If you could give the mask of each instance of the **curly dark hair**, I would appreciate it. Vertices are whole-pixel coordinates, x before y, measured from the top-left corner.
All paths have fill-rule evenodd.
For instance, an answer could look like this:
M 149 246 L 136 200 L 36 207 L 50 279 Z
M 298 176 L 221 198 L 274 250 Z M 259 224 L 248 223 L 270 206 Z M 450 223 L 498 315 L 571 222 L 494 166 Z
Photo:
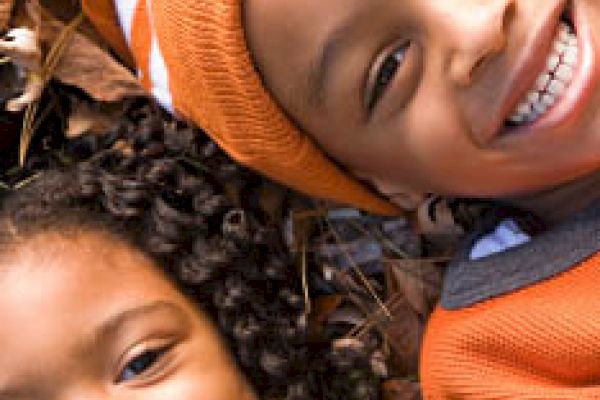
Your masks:
M 227 184 L 235 183 L 243 189 L 261 178 L 232 162 L 200 132 L 176 121 L 167 121 L 150 106 L 130 115 L 134 122 L 125 123 L 104 136 L 86 136 L 69 143 L 58 159 L 68 159 L 67 167 L 57 167 L 58 162 L 44 170 L 22 188 L 8 192 L 2 199 L 0 219 L 11 223 L 0 225 L 0 247 L 14 246 L 16 238 L 71 227 L 107 231 L 153 257 L 184 292 L 214 319 L 242 369 L 262 399 L 376 399 L 380 397 L 379 380 L 372 371 L 367 350 L 363 348 L 332 346 L 334 338 L 309 335 L 299 274 L 282 240 L 280 231 L 264 215 L 243 204 L 234 204 L 226 195 Z M 252 202 L 252 193 L 242 193 L 243 202 Z

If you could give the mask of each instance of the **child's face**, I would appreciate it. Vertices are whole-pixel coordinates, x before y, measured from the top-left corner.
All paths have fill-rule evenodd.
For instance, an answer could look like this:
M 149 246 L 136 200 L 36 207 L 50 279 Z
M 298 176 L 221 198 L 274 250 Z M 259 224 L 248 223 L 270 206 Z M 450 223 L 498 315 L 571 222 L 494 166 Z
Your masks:
M 409 191 L 471 196 L 500 196 L 531 191 L 565 182 L 597 169 L 600 162 L 600 91 L 597 87 L 600 75 L 600 2 L 595 0 L 294 0 L 246 0 L 245 20 L 249 45 L 266 85 L 285 110 L 334 158 L 356 174 L 370 180 L 385 193 Z M 507 127 L 507 121 L 529 96 L 539 109 L 550 100 L 556 102 L 534 122 L 525 123 L 518 129 Z M 560 19 L 569 4 L 573 7 L 577 40 L 561 50 L 553 50 Z M 554 51 L 559 52 L 560 78 L 555 65 L 552 74 L 547 73 L 549 59 Z M 557 82 L 535 89 L 541 74 Z
M 102 399 L 185 400 L 215 399 L 228 400 L 235 399 L 252 400 L 256 398 L 241 376 L 211 323 L 163 277 L 152 262 L 135 250 L 104 235 L 89 233 L 66 238 L 57 234 L 43 234 L 20 246 L 0 263 L 0 344 L 0 400 Z

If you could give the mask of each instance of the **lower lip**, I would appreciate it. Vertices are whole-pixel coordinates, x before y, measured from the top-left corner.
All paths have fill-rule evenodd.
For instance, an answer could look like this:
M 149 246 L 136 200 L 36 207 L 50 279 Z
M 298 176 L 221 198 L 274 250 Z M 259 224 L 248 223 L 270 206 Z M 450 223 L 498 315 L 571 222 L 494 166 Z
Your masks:
M 566 91 L 558 102 L 541 117 L 531 124 L 521 126 L 508 129 L 506 133 L 515 134 L 526 134 L 555 128 L 578 119 L 577 117 L 582 114 L 586 104 L 594 91 L 594 87 L 599 78 L 596 69 L 595 51 L 592 45 L 591 30 L 589 23 L 582 14 L 575 3 L 573 6 L 573 19 L 577 35 L 580 52 L 577 69 L 575 71 L 573 79 Z

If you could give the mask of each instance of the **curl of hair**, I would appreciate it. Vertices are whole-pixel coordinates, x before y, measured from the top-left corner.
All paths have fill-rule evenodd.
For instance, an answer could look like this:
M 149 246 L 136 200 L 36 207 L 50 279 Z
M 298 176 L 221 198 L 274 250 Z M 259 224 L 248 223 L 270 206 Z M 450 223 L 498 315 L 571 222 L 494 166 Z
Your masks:
M 379 381 L 372 372 L 367 352 L 335 349 L 330 340 L 309 341 L 304 302 L 297 272 L 282 243 L 280 232 L 265 222 L 263 216 L 248 206 L 235 207 L 227 200 L 225 188 L 228 183 L 255 182 L 261 178 L 233 163 L 199 132 L 177 122 L 164 122 L 164 117 L 151 108 L 147 107 L 130 116 L 134 123 L 124 124 L 105 136 L 84 137 L 70 143 L 65 151 L 74 162 L 62 169 L 51 167 L 25 187 L 3 197 L 0 220 L 10 222 L 0 224 L 0 246 L 14 245 L 15 238 L 63 228 L 101 229 L 122 238 L 153 257 L 172 279 L 215 320 L 243 371 L 253 384 L 261 399 L 327 399 L 367 400 L 379 398 Z

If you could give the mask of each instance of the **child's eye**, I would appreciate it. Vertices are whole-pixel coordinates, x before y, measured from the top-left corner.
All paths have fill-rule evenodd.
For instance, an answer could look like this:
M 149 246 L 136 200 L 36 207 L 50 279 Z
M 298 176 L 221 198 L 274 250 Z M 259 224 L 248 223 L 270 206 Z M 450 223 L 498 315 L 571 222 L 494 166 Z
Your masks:
M 158 361 L 169 351 L 170 347 L 167 347 L 158 349 L 148 350 L 141 354 L 130 360 L 120 372 L 117 378 L 116 383 L 126 382 L 136 378 L 145 373 L 157 364 Z
M 373 84 L 368 104 L 368 110 L 371 111 L 384 93 L 400 67 L 404 61 L 409 44 L 405 44 L 395 50 L 392 54 L 388 55 L 380 65 Z

